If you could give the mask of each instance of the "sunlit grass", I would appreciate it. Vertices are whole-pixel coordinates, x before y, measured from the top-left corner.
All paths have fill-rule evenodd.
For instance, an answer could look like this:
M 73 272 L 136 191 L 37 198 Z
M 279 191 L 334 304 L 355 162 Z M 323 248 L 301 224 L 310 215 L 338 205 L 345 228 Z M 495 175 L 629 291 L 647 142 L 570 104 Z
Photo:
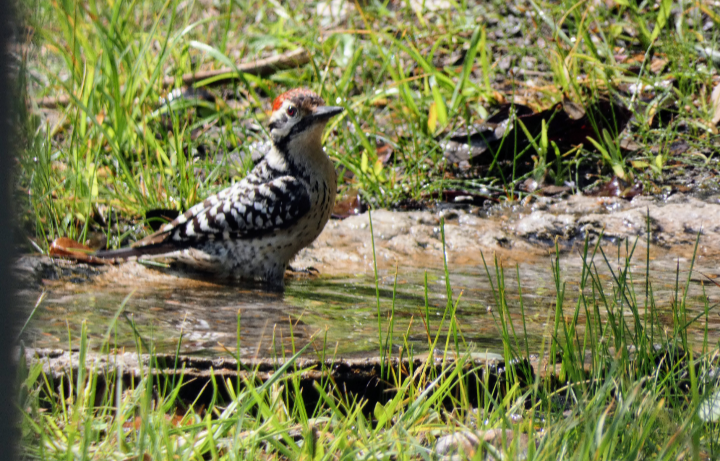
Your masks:
M 523 194 L 516 187 L 527 178 L 576 186 L 586 173 L 598 180 L 613 173 L 628 180 L 639 177 L 651 190 L 669 168 L 687 162 L 702 168 L 712 166 L 717 132 L 708 124 L 714 110 L 709 98 L 718 64 L 698 53 L 697 46 L 719 49 L 718 17 L 709 1 L 693 2 L 668 16 L 668 1 L 658 6 L 619 1 L 612 7 L 579 2 L 537 3 L 533 1 L 512 3 L 447 2 L 450 7 L 435 9 L 436 2 L 384 2 L 216 2 L 211 5 L 177 0 L 105 3 L 51 2 L 36 0 L 20 8 L 33 33 L 24 51 L 22 86 L 27 88 L 30 109 L 23 126 L 29 136 L 20 158 L 20 205 L 28 231 L 41 248 L 58 235 L 84 240 L 93 232 L 106 234 L 109 246 L 116 246 L 139 231 L 129 224 L 141 221 L 146 211 L 159 208 L 184 209 L 246 174 L 252 142 L 265 139 L 263 128 L 273 96 L 291 87 L 310 86 L 329 102 L 346 106 L 346 113 L 332 122 L 324 144 L 343 172 L 340 189 L 357 189 L 371 206 L 387 207 L 407 198 L 422 202 L 449 186 L 470 191 L 505 191 L 501 196 L 511 200 Z M 543 140 L 542 134 L 512 129 L 503 145 L 532 141 L 506 161 L 489 151 L 484 172 L 473 178 L 454 178 L 443 156 L 442 140 L 459 127 L 471 127 L 487 117 L 501 101 L 522 103 L 537 110 L 549 108 L 566 98 L 584 107 L 607 95 L 620 99 L 634 112 L 632 136 L 644 148 L 628 157 L 620 153 L 617 129 L 597 130 L 593 141 L 564 152 Z M 169 109 L 158 107 L 159 98 L 181 83 L 181 77 L 198 70 L 217 69 L 299 48 L 309 51 L 310 64 L 264 77 L 246 74 L 222 91 L 207 81 L 195 83 L 216 93 L 216 102 L 175 102 Z M 693 146 L 687 157 L 673 157 L 667 146 L 679 137 Z M 34 105 L 43 97 L 63 97 L 68 100 L 51 113 Z M 661 114 L 676 114 L 672 124 L 656 126 Z M 632 85 L 653 89 L 642 97 L 627 90 Z M 176 82 L 166 88 L 166 78 Z
M 178 0 L 130 2 L 80 2 L 35 0 L 18 7 L 34 34 L 24 49 L 19 81 L 29 106 L 18 122 L 23 141 L 17 195 L 26 230 L 42 250 L 56 236 L 86 240 L 93 233 L 105 234 L 111 247 L 138 236 L 145 211 L 159 208 L 184 209 L 242 177 L 249 167 L 250 143 L 265 139 L 264 126 L 272 98 L 289 87 L 308 86 L 347 111 L 331 123 L 324 143 L 328 152 L 353 178 L 341 179 L 340 189 L 356 188 L 373 207 L 392 206 L 407 198 L 421 201 L 446 188 L 501 191 L 508 201 L 520 197 L 516 186 L 529 177 L 561 185 L 578 179 L 580 169 L 594 167 L 598 180 L 614 174 L 652 183 L 680 163 L 708 168 L 716 158 L 717 129 L 709 125 L 714 109 L 709 99 L 720 65 L 698 52 L 698 47 L 720 50 L 720 18 L 712 2 L 702 0 L 678 5 L 617 1 L 612 5 L 583 2 L 451 2 L 448 9 L 413 8 L 422 2 L 358 2 L 359 11 L 349 2 L 182 2 Z M 576 305 L 568 307 L 559 256 L 551 264 L 557 302 L 547 318 L 547 335 L 540 351 L 529 349 L 525 324 L 511 322 L 505 280 L 509 273 L 520 282 L 519 272 L 488 258 L 485 266 L 494 291 L 493 309 L 507 371 L 497 385 L 473 358 L 456 312 L 464 300 L 453 296 L 446 262 L 447 302 L 439 328 L 428 332 L 427 348 L 441 354 L 440 370 L 429 360 L 416 371 L 392 367 L 393 345 L 400 345 L 404 358 L 415 354 L 405 333 L 396 328 L 393 298 L 377 298 L 379 374 L 390 390 L 380 402 L 357 401 L 328 379 L 314 386 L 321 399 L 314 407 L 306 406 L 295 354 L 265 383 L 253 378 L 253 369 L 241 383 L 209 380 L 210 397 L 201 403 L 179 399 L 184 381 L 160 382 L 149 367 L 124 384 L 111 372 L 104 387 L 81 358 L 78 373 L 55 382 L 35 364 L 20 379 L 24 457 L 35 459 L 439 459 L 436 440 L 459 430 L 508 429 L 515 437 L 502 448 L 482 444 L 474 460 L 499 449 L 515 460 L 527 450 L 518 441 L 528 436 L 527 459 L 710 459 L 718 457 L 720 430 L 712 418 L 718 348 L 707 336 L 707 318 L 716 306 L 705 303 L 704 315 L 689 319 L 686 298 L 690 278 L 677 281 L 670 323 L 658 317 L 649 276 L 639 286 L 628 268 L 635 247 L 629 242 L 625 264 L 612 266 L 599 247 L 585 245 Z M 584 108 L 607 94 L 622 99 L 635 115 L 631 135 L 643 148 L 630 157 L 620 151 L 616 132 L 597 129 L 594 141 L 561 153 L 542 135 L 515 129 L 504 142 L 534 138 L 508 161 L 491 152 L 486 171 L 474 178 L 451 177 L 441 144 L 454 129 L 476 125 L 505 100 L 544 110 L 568 99 Z M 201 81 L 218 97 L 216 102 L 178 102 L 162 109 L 157 99 L 180 85 L 182 75 L 282 53 L 301 47 L 309 52 L 310 64 L 264 77 L 246 75 L 221 90 Z M 556 358 L 529 379 L 525 360 L 536 354 Z M 68 97 L 55 111 L 43 111 L 36 103 L 43 97 Z M 674 156 L 667 146 L 679 137 L 692 146 L 687 156 Z M 631 85 L 655 88 L 643 106 L 627 87 Z M 80 357 L 97 347 L 82 329 Z M 706 325 L 703 341 L 688 337 L 688 328 Z M 613 271 L 610 289 L 598 273 L 598 264 Z M 152 342 L 137 336 L 138 347 L 152 355 Z M 676 115 L 670 124 L 657 124 L 662 111 Z M 392 160 L 382 162 L 387 146 L 392 149 Z
M 85 357 L 94 352 L 113 360 L 119 350 L 112 345 L 118 314 L 110 322 L 105 337 L 90 338 L 83 322 L 75 371 L 53 379 L 39 363 L 21 364 L 19 405 L 22 410 L 23 456 L 30 459 L 441 459 L 441 439 L 446 436 L 479 437 L 493 429 L 506 438 L 459 450 L 459 460 L 505 455 L 510 459 L 715 459 L 720 448 L 717 420 L 717 344 L 708 339 L 708 316 L 718 307 L 705 301 L 703 313 L 688 319 L 687 295 L 693 270 L 675 286 L 673 317 L 662 321 L 656 313 L 652 283 L 633 281 L 630 269 L 637 242 L 623 242 L 626 259 L 609 261 L 601 247 L 586 244 L 582 251 L 583 265 L 576 281 L 561 278 L 559 253 L 550 261 L 557 303 L 547 314 L 545 339 L 538 350 L 528 349 L 524 319 L 512 321 L 506 286 L 507 269 L 495 260 L 485 266 L 494 297 L 491 303 L 502 348 L 502 362 L 482 362 L 463 337 L 464 326 L 455 314 L 463 299 L 452 297 L 449 268 L 444 267 L 449 297 L 441 323 L 428 332 L 427 349 L 435 352 L 418 364 L 405 332 L 393 330 L 394 292 L 378 298 L 379 353 L 377 375 L 360 395 L 331 379 L 336 358 L 325 346 L 311 370 L 324 372 L 324 378 L 309 383 L 299 355 L 308 353 L 307 346 L 271 359 L 277 364 L 274 374 L 238 365 L 239 380 L 212 375 L 200 386 L 183 375 L 159 375 L 158 370 L 173 364 L 156 360 L 151 340 L 141 337 L 130 319 L 137 347 L 149 360 L 131 373 L 135 378 L 118 380 L 117 375 L 131 370 L 98 371 Z M 576 282 L 579 292 L 575 307 L 566 305 L 565 285 Z M 520 269 L 516 267 L 520 312 L 524 314 Z M 600 265 L 613 272 L 610 285 L 598 272 Z M 690 329 L 704 329 L 703 339 L 686 337 Z

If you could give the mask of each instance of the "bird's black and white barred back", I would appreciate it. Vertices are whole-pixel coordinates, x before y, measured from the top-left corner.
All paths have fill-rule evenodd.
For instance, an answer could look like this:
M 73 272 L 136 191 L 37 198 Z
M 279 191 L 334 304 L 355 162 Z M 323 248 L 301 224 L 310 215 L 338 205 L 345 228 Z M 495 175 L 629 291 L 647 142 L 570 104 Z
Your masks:
M 259 184 L 243 181 L 228 189 L 196 205 L 172 222 L 163 227 L 162 232 L 170 233 L 169 239 L 175 242 L 199 242 L 205 240 L 250 238 L 269 231 L 283 229 L 291 226 L 310 209 L 310 198 L 304 185 L 296 178 L 289 176 L 282 176 Z
M 334 166 L 322 148 L 321 139 L 323 129 L 329 119 L 343 110 L 339 107 L 327 107 L 319 96 L 309 90 L 295 89 L 280 95 L 274 102 L 269 124 L 272 147 L 263 160 L 241 181 L 197 204 L 155 233 L 137 242 L 129 248 L 98 252 L 97 257 L 118 259 L 189 251 L 204 266 L 215 266 L 240 278 L 254 278 L 282 285 L 282 276 L 288 263 L 298 251 L 312 242 L 322 230 L 330 216 L 335 198 L 337 185 Z

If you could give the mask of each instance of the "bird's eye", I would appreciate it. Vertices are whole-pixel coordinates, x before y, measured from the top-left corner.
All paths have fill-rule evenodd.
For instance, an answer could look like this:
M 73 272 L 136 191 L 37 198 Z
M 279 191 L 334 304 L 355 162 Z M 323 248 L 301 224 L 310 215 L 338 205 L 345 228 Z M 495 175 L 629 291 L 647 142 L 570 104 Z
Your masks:
M 291 117 L 295 117 L 297 113 L 297 108 L 294 106 L 289 106 L 286 111 L 289 116 Z

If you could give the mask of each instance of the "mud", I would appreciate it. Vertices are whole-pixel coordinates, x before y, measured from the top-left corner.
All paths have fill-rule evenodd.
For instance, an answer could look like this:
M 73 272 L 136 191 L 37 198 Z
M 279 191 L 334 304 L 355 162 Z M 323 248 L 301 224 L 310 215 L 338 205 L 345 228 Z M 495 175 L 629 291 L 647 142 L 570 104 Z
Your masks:
M 444 218 L 445 241 L 449 266 L 454 270 L 461 266 L 481 264 L 483 255 L 490 257 L 497 255 L 509 264 L 545 261 L 549 251 L 553 251 L 556 238 L 564 253 L 583 246 L 586 236 L 592 244 L 599 238 L 611 244 L 623 239 L 639 240 L 639 245 L 645 245 L 649 218 L 651 234 L 651 248 L 665 256 L 691 257 L 698 234 L 701 238 L 698 250 L 698 262 L 714 261 L 720 270 L 720 196 L 706 201 L 679 194 L 664 200 L 658 198 L 638 197 L 630 201 L 618 198 L 602 198 L 575 196 L 566 199 L 540 198 L 525 206 L 489 209 L 447 210 L 436 213 L 426 212 L 410 212 L 402 213 L 380 210 L 372 213 L 378 268 L 391 271 L 395 266 L 421 268 L 441 266 L 443 261 L 440 222 Z M 368 213 L 331 222 L 313 245 L 299 254 L 296 264 L 315 267 L 324 273 L 349 273 L 372 270 L 372 247 Z
M 377 262 L 379 271 L 394 271 L 395 267 L 423 269 L 443 267 L 443 246 L 441 224 L 443 220 L 448 264 L 451 270 L 482 264 L 483 256 L 491 258 L 496 255 L 508 265 L 546 261 L 548 254 L 554 252 L 556 240 L 562 253 L 568 253 L 583 246 L 587 237 L 592 245 L 600 238 L 607 244 L 614 244 L 623 239 L 638 240 L 639 248 L 645 248 L 649 224 L 652 256 L 689 258 L 693 255 L 695 243 L 699 234 L 698 262 L 716 266 L 720 271 L 720 196 L 702 200 L 681 194 L 676 194 L 667 199 L 639 196 L 630 201 L 619 198 L 599 198 L 576 195 L 568 198 L 538 197 L 529 204 L 504 207 L 402 212 L 379 210 L 329 222 L 322 234 L 311 246 L 300 252 L 292 266 L 302 268 L 313 267 L 326 277 L 373 272 L 373 244 L 370 231 L 371 216 Z M 19 265 L 21 277 L 27 283 L 53 280 L 75 283 L 92 281 L 97 286 L 133 286 L 163 283 L 187 287 L 212 285 L 219 282 L 182 271 L 162 270 L 134 262 L 108 267 L 96 267 L 45 258 L 25 257 Z

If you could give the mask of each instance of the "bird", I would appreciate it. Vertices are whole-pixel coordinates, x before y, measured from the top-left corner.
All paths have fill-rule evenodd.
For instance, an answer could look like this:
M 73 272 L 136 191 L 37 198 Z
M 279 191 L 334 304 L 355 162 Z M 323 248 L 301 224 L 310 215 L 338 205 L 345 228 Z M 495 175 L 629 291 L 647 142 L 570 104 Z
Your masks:
M 281 94 L 274 100 L 268 126 L 271 147 L 264 157 L 242 180 L 198 203 L 154 233 L 125 248 L 95 252 L 97 258 L 113 260 L 141 259 L 169 255 L 181 263 L 236 279 L 253 280 L 283 287 L 285 270 L 298 252 L 317 238 L 330 218 L 334 206 L 337 189 L 337 176 L 334 165 L 322 146 L 322 135 L 328 120 L 344 111 L 344 107 L 327 105 L 320 96 L 307 88 L 296 88 Z

